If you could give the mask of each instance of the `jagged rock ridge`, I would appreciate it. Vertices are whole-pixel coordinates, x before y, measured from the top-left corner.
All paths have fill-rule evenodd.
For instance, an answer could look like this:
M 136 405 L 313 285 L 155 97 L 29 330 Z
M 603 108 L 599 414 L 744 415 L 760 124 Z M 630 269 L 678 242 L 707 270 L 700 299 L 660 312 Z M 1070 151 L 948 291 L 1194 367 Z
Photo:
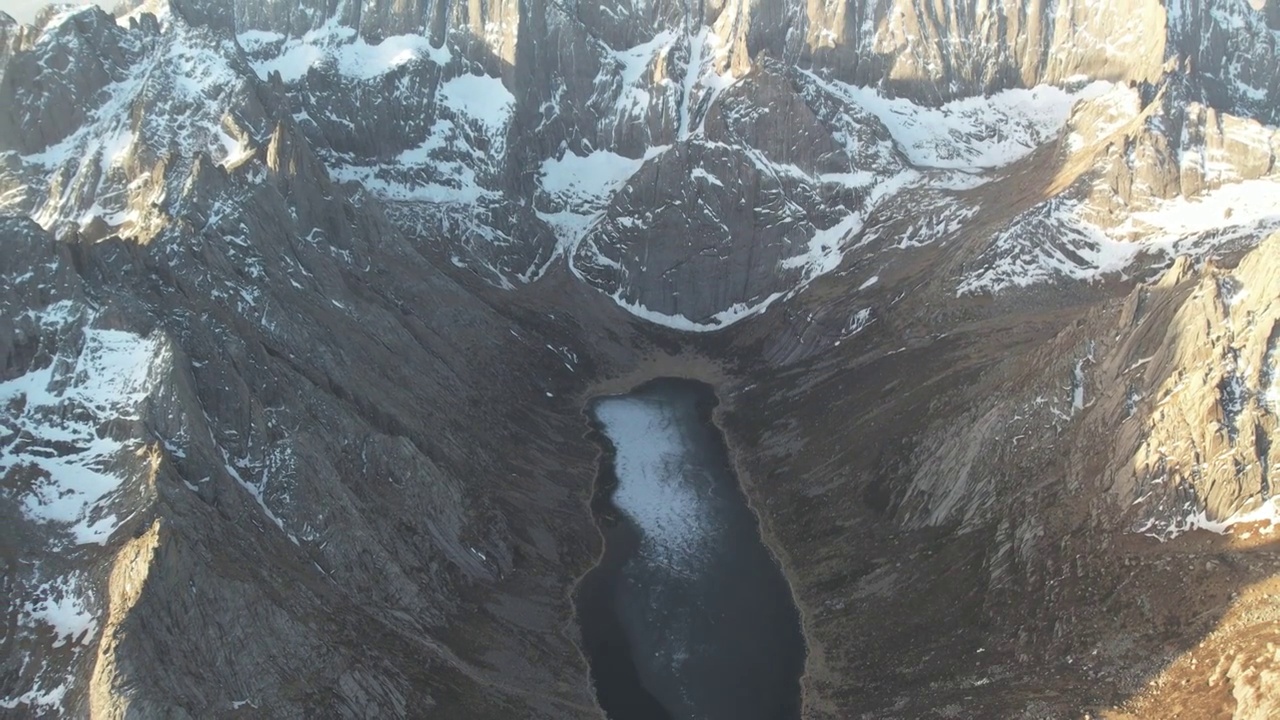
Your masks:
M 1202 138 L 1181 131 L 1189 107 L 1271 122 L 1278 54 L 1266 11 L 1226 1 L 1165 5 L 1153 1 L 1121 6 L 1088 2 L 1003 7 L 893 3 L 809 6 L 788 2 L 710 4 L 692 12 L 674 2 L 622 6 L 610 12 L 574 4 L 346 3 L 245 2 L 206 8 L 197 2 L 177 3 L 175 11 L 226 42 L 231 34 L 261 79 L 277 83 L 294 119 L 337 181 L 352 181 L 378 197 L 399 229 L 500 285 L 532 281 L 562 257 L 589 283 L 653 318 L 712 328 L 794 292 L 862 243 L 864 217 L 883 203 L 905 215 L 912 209 L 894 201 L 905 169 L 951 168 L 970 171 L 965 184 L 988 180 L 1016 156 L 984 153 L 984 145 L 1038 147 L 1063 131 L 1071 105 L 1042 87 L 1034 97 L 1008 93 L 1045 84 L 1066 88 L 1084 105 L 1101 93 L 1078 90 L 1092 79 L 1133 85 L 1140 99 L 1135 115 L 1156 98 L 1165 98 L 1149 119 L 1166 127 L 1161 152 L 1177 163 L 1201 152 Z M 13 147 L 28 153 L 43 149 L 82 119 L 51 89 L 38 98 L 15 97 L 15 107 L 44 108 L 59 120 L 15 119 Z M 126 40 L 98 27 L 85 42 L 111 66 L 87 70 L 75 92 L 87 98 L 134 63 Z M 934 116 L 910 103 L 888 103 L 889 96 L 925 106 L 966 101 L 973 121 L 933 138 L 916 135 Z M 232 116 L 229 146 L 260 144 L 269 130 Z M 56 67 L 29 55 L 10 82 L 30 88 L 40 67 Z M 681 219 L 638 214 L 634 204 L 662 203 Z M 746 268 L 734 248 L 748 236 L 761 253 Z M 709 273 L 726 279 L 705 295 L 692 279 Z M 987 109 L 964 99 L 979 92 L 1005 99 Z M 933 158 L 919 144 L 954 147 L 957 157 Z M 229 48 L 218 52 L 240 75 L 245 61 Z M 760 194 L 763 200 L 744 213 L 735 199 Z M 89 221 L 83 201 L 65 220 Z M 1002 120 L 983 125 L 976 115 L 994 110 Z M 566 193 L 565 175 L 580 177 L 582 186 Z M 1195 198 L 1201 189 L 1190 185 L 1173 193 Z M 1151 194 L 1168 198 L 1164 184 Z M 212 65 L 205 82 L 218 82 Z

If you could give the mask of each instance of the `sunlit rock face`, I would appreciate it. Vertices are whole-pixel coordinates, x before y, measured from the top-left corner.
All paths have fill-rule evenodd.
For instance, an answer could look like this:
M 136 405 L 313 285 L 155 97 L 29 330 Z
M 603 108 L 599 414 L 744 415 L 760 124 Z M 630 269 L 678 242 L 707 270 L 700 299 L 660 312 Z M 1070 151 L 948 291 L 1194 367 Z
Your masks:
M 1181 132 L 1189 102 L 1221 114 L 1274 122 L 1277 52 L 1266 9 L 1233 2 L 1005 4 L 729 2 L 705 4 L 695 14 L 672 2 L 625 4 L 609 9 L 553 3 L 376 2 L 372 3 L 242 2 L 218 6 L 187 0 L 145 3 L 119 24 L 97 10 L 50 18 L 39 46 L 20 56 L 7 74 L 10 114 L 0 118 L 0 137 L 27 160 L 8 170 L 28 191 L 8 201 L 52 222 L 148 235 L 147 210 L 166 194 L 158 176 L 186 177 L 183 159 L 201 151 L 221 165 L 241 161 L 268 141 L 275 116 L 288 116 L 337 182 L 357 185 L 378 201 L 397 228 L 445 258 L 505 287 L 532 282 L 563 261 L 580 277 L 644 317 L 684 327 L 716 329 L 794 294 L 866 242 L 868 217 L 909 217 L 915 206 L 903 193 L 919 186 L 956 193 L 957 179 L 903 175 L 904 170 L 936 167 L 909 148 L 950 147 L 947 167 L 972 171 L 959 186 L 990 180 L 1017 156 L 988 153 L 990 141 L 1042 148 L 1064 134 L 1072 104 L 1044 98 L 1010 101 L 1009 90 L 1063 87 L 1077 104 L 1089 105 L 1099 93 L 1081 91 L 1095 80 L 1140 88 L 1128 120 L 1159 98 L 1156 153 L 1184 156 L 1198 152 L 1198 136 Z M 984 126 L 937 126 L 927 110 L 955 100 L 1002 119 Z M 71 132 L 87 125 L 106 145 L 95 164 Z M 586 170 L 585 187 L 566 193 L 563 175 Z M 35 44 L 33 30 L 13 31 L 10 45 Z M 63 72 L 71 47 L 82 49 L 71 73 Z M 972 99 L 990 97 L 991 108 L 973 107 Z M 953 161 L 981 155 L 976 166 Z M 937 137 L 916 136 L 931 125 Z
M 945 197 L 997 175 L 1021 155 L 1004 147 L 1043 148 L 1065 134 L 1073 104 L 1096 105 L 1101 92 L 1082 90 L 1094 80 L 1146 87 L 1121 114 L 1129 121 L 1168 88 L 1156 114 L 1165 122 L 1164 153 L 1194 154 L 1197 140 L 1180 132 L 1187 102 L 1206 103 L 1217 112 L 1269 120 L 1277 51 L 1263 16 L 1237 3 L 1163 4 L 1154 0 L 1130 4 L 1074 2 L 1050 4 L 721 2 L 694 11 L 670 2 L 594 6 L 532 3 L 375 3 L 334 13 L 303 3 L 239 3 L 235 10 L 235 28 L 263 79 L 279 70 L 302 128 L 340 179 L 356 181 L 384 202 L 397 225 L 499 285 L 535 280 L 564 257 L 572 272 L 642 317 L 686 329 L 716 329 L 763 310 L 834 268 L 848 251 L 868 243 L 867 219 L 910 217 L 917 207 L 905 191 L 936 187 Z M 940 124 L 927 108 L 964 100 L 975 123 Z M 917 151 L 931 146 L 950 159 L 942 166 L 967 172 L 962 178 L 905 172 L 938 167 Z M 1006 91 L 1043 86 L 1064 88 L 1072 99 L 1041 97 L 1008 97 Z M 577 190 L 565 191 L 565 174 L 581 179 Z M 967 99 L 993 96 L 990 106 Z

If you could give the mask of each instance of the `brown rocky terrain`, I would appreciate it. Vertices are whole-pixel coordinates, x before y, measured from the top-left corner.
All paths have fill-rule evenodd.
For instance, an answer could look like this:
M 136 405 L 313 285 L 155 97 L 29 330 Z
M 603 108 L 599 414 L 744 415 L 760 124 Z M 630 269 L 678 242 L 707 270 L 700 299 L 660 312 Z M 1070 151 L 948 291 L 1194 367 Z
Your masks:
M 0 716 L 599 718 L 569 596 L 601 548 L 588 507 L 598 454 L 582 411 L 589 398 L 666 374 L 711 381 L 740 478 L 792 586 L 807 638 L 805 718 L 1267 718 L 1280 714 L 1280 608 L 1272 497 L 1280 315 L 1276 9 L 1271 2 L 878 2 L 538 3 L 235 1 L 170 0 L 121 11 L 46 12 L 31 26 L 0 17 L 0 546 L 7 611 L 0 637 Z

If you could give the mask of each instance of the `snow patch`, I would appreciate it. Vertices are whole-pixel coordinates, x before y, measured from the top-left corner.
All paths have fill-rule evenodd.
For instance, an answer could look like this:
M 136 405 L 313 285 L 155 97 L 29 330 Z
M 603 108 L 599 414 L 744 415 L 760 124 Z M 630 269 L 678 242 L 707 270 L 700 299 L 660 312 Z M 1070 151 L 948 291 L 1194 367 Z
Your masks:
M 703 132 L 702 122 L 705 118 L 705 109 L 711 105 L 718 94 L 734 84 L 736 80 L 731 73 L 719 74 L 715 69 L 718 60 L 725 50 L 721 38 L 709 27 L 703 27 L 690 38 L 689 64 L 684 73 L 682 101 L 680 105 L 680 120 L 678 136 L 683 139 Z M 695 117 L 695 110 L 703 111 L 699 117 Z
M 1180 197 L 1162 201 L 1151 211 L 1134 213 L 1113 229 L 1104 229 L 1086 219 L 1081 205 L 1058 197 L 1025 212 L 996 237 L 980 259 L 980 267 L 960 280 L 956 294 L 996 293 L 1015 287 L 1026 287 L 1060 278 L 1092 282 L 1111 275 L 1123 274 L 1141 254 L 1172 256 L 1184 254 L 1200 259 L 1234 243 L 1255 243 L 1271 231 L 1280 230 L 1280 180 L 1260 179 L 1223 186 L 1195 198 Z
M 851 249 L 845 242 L 863 229 L 864 221 L 880 203 L 907 188 L 916 185 L 922 180 L 922 176 L 914 170 L 906 170 L 875 185 L 859 211 L 851 212 L 830 228 L 817 230 L 810 239 L 804 252 L 788 258 L 781 263 L 784 269 L 804 268 L 803 280 L 793 293 L 801 290 L 818 277 L 835 270 L 842 262 L 846 252 Z
M 638 303 L 625 300 L 620 291 L 610 296 L 618 305 L 628 312 L 642 319 L 667 328 L 688 332 L 711 332 L 723 329 L 744 319 L 765 312 L 774 302 L 795 293 L 777 292 L 756 303 L 737 303 L 726 309 L 713 315 L 705 322 L 697 322 L 680 315 L 671 315 L 652 310 Z
M 874 321 L 872 308 L 868 307 L 859 310 L 851 316 L 842 335 L 842 339 L 850 337 L 861 332 Z
M 724 183 L 714 175 L 699 167 L 694 169 L 692 172 L 692 177 L 720 187 L 724 187 Z
M 1137 532 L 1153 537 L 1163 542 L 1188 532 L 1199 529 L 1222 535 L 1231 534 L 1237 525 L 1261 525 L 1259 532 L 1263 534 L 1271 534 L 1280 523 L 1280 498 L 1270 498 L 1263 501 L 1255 508 L 1237 511 L 1225 519 L 1211 520 L 1204 509 L 1190 513 L 1182 518 L 1175 518 L 1157 532 L 1154 528 L 1164 524 L 1151 521 Z
M 1217 232 L 1232 226 L 1258 225 L 1260 232 L 1280 227 L 1280 179 L 1264 178 L 1224 185 L 1194 198 L 1179 197 L 1161 201 L 1153 210 L 1134 213 L 1113 234 L 1134 238 L 1145 236 L 1155 236 L 1147 243 L 1166 244 L 1194 236 Z
M 43 26 L 39 28 L 39 36 L 36 40 L 37 44 L 45 42 L 54 35 L 59 28 L 76 16 L 94 10 L 90 6 L 86 5 L 75 6 L 66 4 L 61 10 L 55 13 L 47 19 Z
M 0 407 L 21 408 L 12 419 L 22 429 L 0 453 L 0 477 L 30 477 L 22 491 L 20 503 L 24 516 L 32 522 L 65 526 L 76 544 L 106 544 L 120 522 L 104 506 L 126 479 L 123 468 L 137 467 L 138 443 L 114 439 L 105 424 L 139 419 L 140 407 L 169 364 L 169 350 L 160 336 L 141 337 L 128 332 L 88 328 L 83 331 L 83 344 L 75 357 L 56 357 L 49 365 L 0 384 Z
M 1085 406 L 1085 378 L 1083 368 L 1085 359 L 1083 358 L 1076 361 L 1073 371 L 1072 378 L 1072 408 L 1073 414 L 1077 413 L 1083 410 Z
M 549 159 L 543 162 L 539 176 L 540 202 L 554 209 L 548 212 L 539 212 L 539 216 L 556 231 L 560 253 L 571 252 L 600 216 L 615 192 L 643 166 L 644 159 L 629 158 L 607 151 L 598 150 L 583 157 L 567 151 L 560 159 Z
M 583 157 L 567 151 L 561 159 L 549 159 L 544 161 L 539 178 L 540 186 L 543 191 L 555 195 L 566 195 L 575 200 L 586 201 L 598 200 L 610 195 L 640 168 L 645 160 L 625 157 L 609 151 L 600 150 Z
M 279 72 L 284 83 L 294 83 L 301 79 L 313 68 L 332 66 L 340 75 L 357 80 L 364 81 L 376 79 L 402 66 L 425 58 L 438 65 L 447 65 L 453 58 L 447 46 L 433 47 L 427 38 L 416 34 L 391 36 L 371 45 L 352 28 L 341 25 L 335 20 L 298 38 L 287 41 L 281 34 L 262 30 L 249 30 L 239 34 L 236 39 L 247 51 L 256 55 L 266 54 L 274 43 L 283 43 L 277 52 L 251 63 L 255 71 L 263 81 L 273 72 Z
M 486 189 L 481 183 L 476 169 L 484 169 L 504 152 L 506 132 L 515 100 L 499 79 L 481 75 L 463 75 L 444 83 L 438 90 L 437 99 L 444 116 L 439 118 L 419 145 L 402 151 L 393 163 L 366 165 L 344 165 L 338 157 L 330 165 L 330 175 L 336 182 L 355 182 L 372 195 L 389 202 L 473 205 L 489 199 L 496 199 L 500 193 Z M 475 123 L 490 142 L 488 151 L 483 153 L 470 145 L 464 124 Z
M 421 57 L 429 58 L 438 65 L 446 64 L 451 58 L 449 51 L 443 47 L 438 49 L 431 46 L 427 38 L 417 35 L 399 35 L 386 38 L 376 45 L 370 45 L 361 37 L 335 51 L 335 63 L 339 72 L 348 77 L 364 80 L 377 78 L 401 66 L 412 62 Z
M 683 140 L 701 133 L 705 111 L 719 94 L 739 80 L 731 73 L 720 73 L 716 68 L 722 65 L 728 49 L 717 32 L 705 25 L 691 32 L 681 33 L 671 30 L 663 30 L 649 40 L 627 49 L 606 51 L 602 70 L 595 80 L 598 94 L 612 100 L 615 123 L 625 124 L 646 116 L 658 105 L 673 100 L 666 93 L 677 92 L 677 137 Z M 687 65 L 674 73 L 671 64 L 682 55 L 678 46 L 687 43 Z M 677 74 L 681 79 L 678 88 L 671 78 Z
M 63 700 L 67 692 L 68 688 L 65 683 L 46 690 L 43 685 L 38 684 L 30 690 L 18 696 L 0 698 L 0 708 L 9 709 L 15 709 L 21 705 L 27 705 L 31 707 L 57 709 L 62 707 Z
M 959 99 L 936 108 L 920 106 L 906 99 L 886 98 L 873 88 L 858 87 L 834 80 L 824 80 L 811 75 L 820 85 L 871 112 L 886 126 L 902 153 L 917 167 L 959 170 L 990 169 L 1006 166 L 1026 156 L 1045 143 L 1054 139 L 1063 131 L 1077 102 L 1100 97 L 1113 89 L 1113 83 L 1097 81 L 1074 93 L 1047 84 L 1028 89 L 1010 89 L 990 96 Z
M 622 89 L 616 101 L 616 110 L 621 117 L 642 116 L 647 110 L 651 99 L 644 76 L 659 56 L 668 53 L 677 36 L 673 31 L 668 30 L 657 34 L 649 41 L 624 50 L 611 52 L 605 57 L 612 57 L 613 67 L 603 71 L 596 81 L 598 84 L 618 78 Z M 663 77 L 654 83 L 659 86 L 671 85 L 669 78 Z
M 89 608 L 78 587 L 79 583 L 73 578 L 47 583 L 36 591 L 37 598 L 22 611 L 22 622 L 29 626 L 41 624 L 52 628 L 55 639 L 52 647 L 57 648 L 69 643 L 88 644 L 96 637 L 98 625 L 96 616 Z
M 282 448 L 269 455 L 266 462 L 255 463 L 246 458 L 235 460 L 229 457 L 225 449 L 219 448 L 222 454 L 226 473 L 252 497 L 266 518 L 285 534 L 294 545 L 300 545 L 298 538 L 286 528 L 284 520 L 267 504 L 264 493 L 272 476 L 285 476 L 291 472 L 293 459 L 291 454 Z M 257 480 L 245 478 L 250 472 L 258 475 Z
M 466 74 L 455 78 L 443 84 L 438 91 L 438 101 L 460 115 L 478 121 L 485 129 L 487 137 L 500 141 L 504 136 L 515 102 L 514 96 L 505 87 L 500 79 L 483 75 Z
M 843 256 L 840 250 L 844 239 L 862 229 L 864 213 L 851 213 L 829 228 L 817 230 L 811 238 L 806 252 L 783 260 L 781 264 L 784 269 L 807 268 L 811 277 L 824 274 L 838 267 Z

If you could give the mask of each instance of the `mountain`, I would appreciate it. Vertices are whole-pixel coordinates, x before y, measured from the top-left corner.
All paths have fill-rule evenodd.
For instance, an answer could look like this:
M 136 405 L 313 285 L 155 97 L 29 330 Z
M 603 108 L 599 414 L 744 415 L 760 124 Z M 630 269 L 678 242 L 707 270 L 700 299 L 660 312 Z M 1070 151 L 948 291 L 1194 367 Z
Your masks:
M 118 9 L 52 7 L 25 26 L 0 13 L 0 471 L 7 628 L 0 638 L 0 716 L 599 717 L 568 596 L 600 550 L 588 505 L 598 458 L 582 410 L 585 400 L 659 374 L 710 380 L 741 478 L 796 595 L 806 633 L 805 717 L 1269 717 L 1277 711 L 1274 500 L 1280 229 L 1280 11 L 1273 0 L 868 1 L 642 0 L 609 5 L 545 0 L 148 0 Z

